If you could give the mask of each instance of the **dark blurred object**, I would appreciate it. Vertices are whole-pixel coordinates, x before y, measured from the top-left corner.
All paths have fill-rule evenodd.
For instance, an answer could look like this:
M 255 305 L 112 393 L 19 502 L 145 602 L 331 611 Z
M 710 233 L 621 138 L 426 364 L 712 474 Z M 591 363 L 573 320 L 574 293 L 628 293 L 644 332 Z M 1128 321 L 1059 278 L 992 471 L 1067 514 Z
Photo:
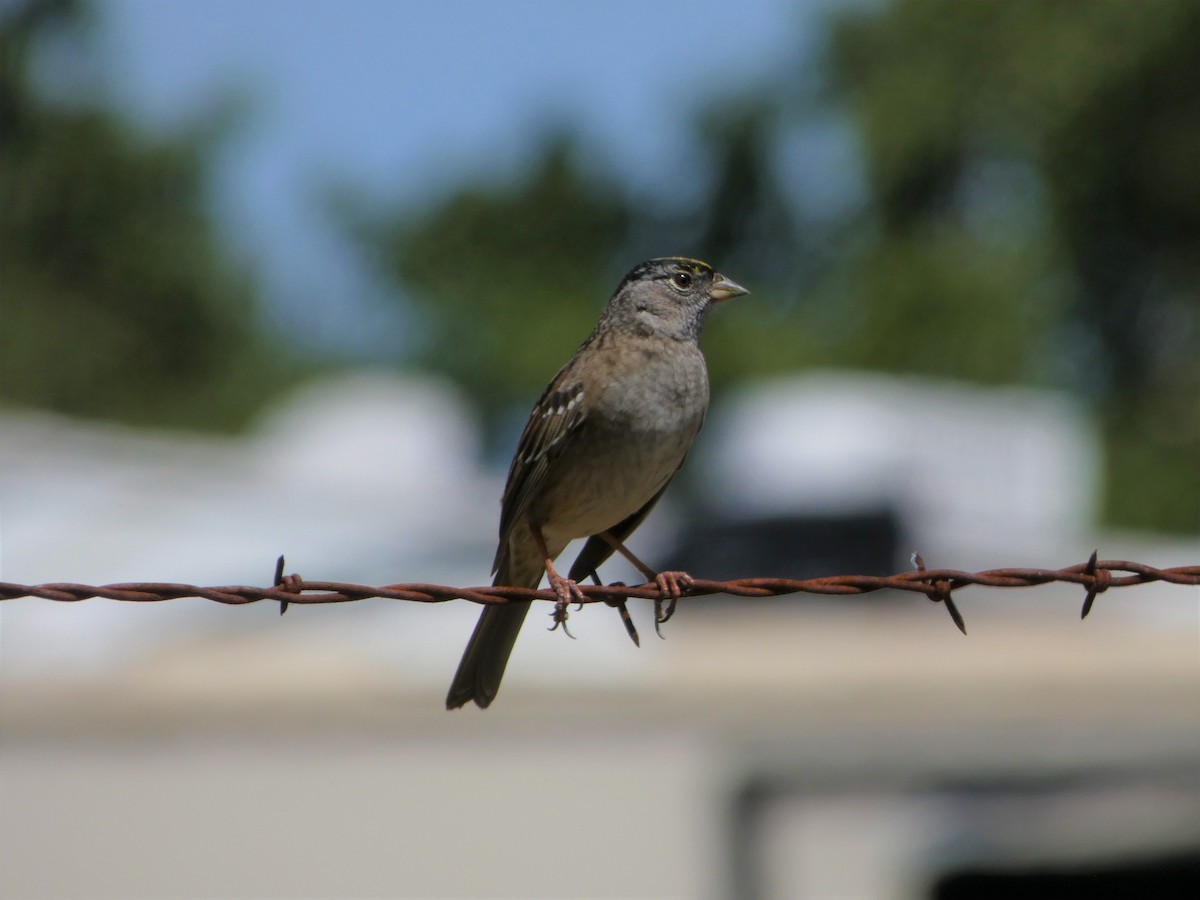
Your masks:
M 931 900 L 1025 900 L 1029 898 L 1052 898 L 1064 900 L 1191 900 L 1200 895 L 1200 853 L 1184 854 L 1087 865 L 977 868 L 954 873 L 939 879 L 929 894 Z
M 899 549 L 900 529 L 895 516 L 888 511 L 847 515 L 774 517 L 743 520 L 717 520 L 702 516 L 692 517 L 680 535 L 673 551 L 655 563 L 665 570 L 681 570 L 703 579 L 726 580 L 754 575 L 800 579 L 845 574 L 887 575 L 896 570 Z M 738 603 L 751 602 L 742 597 Z
M 916 748 L 906 740 L 892 741 L 869 769 L 850 764 L 860 748 L 848 750 L 829 771 L 818 772 L 811 756 L 759 756 L 733 785 L 725 812 L 728 885 L 724 895 L 749 900 L 774 896 L 809 896 L 792 883 L 790 892 L 780 891 L 780 877 L 805 878 L 793 859 L 813 861 L 813 833 L 848 827 L 837 819 L 840 804 L 885 810 L 912 829 L 915 839 L 902 857 L 885 860 L 875 874 L 903 875 L 907 896 L 925 896 L 935 900 L 1007 900 L 1011 899 L 1170 900 L 1196 897 L 1200 858 L 1195 849 L 1195 760 L 1184 756 L 1175 763 L 1156 758 L 1114 756 L 1107 736 L 1095 735 L 1061 755 L 1062 743 L 1079 739 L 1064 731 L 1056 748 L 1041 731 L 1007 727 L 987 738 L 965 735 L 961 721 L 946 731 L 932 730 L 928 739 L 943 746 L 961 740 L 977 749 L 951 761 L 944 752 Z M 852 825 L 844 834 L 850 848 L 874 866 L 869 834 L 856 834 Z M 791 842 L 769 832 L 792 819 Z M 851 855 L 824 864 L 836 871 Z M 947 779 L 948 769 L 970 767 Z M 1112 825 L 1124 809 L 1129 820 Z M 929 817 L 930 807 L 943 814 Z

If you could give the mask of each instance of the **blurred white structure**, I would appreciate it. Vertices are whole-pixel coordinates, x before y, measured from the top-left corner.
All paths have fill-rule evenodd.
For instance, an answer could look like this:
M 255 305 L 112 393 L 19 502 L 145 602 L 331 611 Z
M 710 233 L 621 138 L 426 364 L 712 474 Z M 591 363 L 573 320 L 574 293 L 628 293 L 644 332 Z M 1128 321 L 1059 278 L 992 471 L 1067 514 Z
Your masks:
M 440 558 L 461 539 L 460 522 L 493 512 L 495 485 L 478 467 L 479 437 L 475 419 L 453 387 L 438 380 L 366 373 L 316 383 L 303 388 L 244 438 L 236 439 L 123 428 L 38 414 L 5 413 L 0 430 L 0 494 L 4 519 L 2 567 L 6 580 L 102 578 L 108 580 L 255 579 L 256 584 L 282 548 L 345 575 L 378 570 L 398 554 Z
M 1111 858 L 1188 848 L 1200 834 L 1195 780 L 1200 752 L 1200 601 L 1195 590 L 1154 584 L 1103 594 L 1087 623 L 1078 622 L 1079 589 L 1063 586 L 957 595 L 972 635 L 963 638 L 934 605 L 807 604 L 803 597 L 721 611 L 681 608 L 663 644 L 652 638 L 644 604 L 633 604 L 644 647 L 633 649 L 613 612 L 597 605 L 572 616 L 576 642 L 543 631 L 535 609 L 494 708 L 444 713 L 441 697 L 477 611 L 465 602 L 428 607 L 380 600 L 279 612 L 267 603 L 233 609 L 197 599 L 155 604 L 0 602 L 0 896 L 200 897 L 729 896 L 919 898 L 933 877 L 962 865 Z M 487 582 L 504 473 L 481 468 L 475 419 L 451 387 L 433 379 L 372 374 L 309 385 L 242 439 L 155 434 L 10 411 L 0 416 L 0 579 L 19 582 L 156 580 L 265 584 L 277 553 L 287 551 L 290 570 L 317 580 Z M 1097 535 L 1091 525 L 1097 461 L 1092 429 L 1078 409 L 1051 395 L 827 374 L 751 388 L 717 407 L 693 462 L 724 512 L 745 515 L 894 503 L 932 565 L 1067 565 L 1091 551 L 1165 566 L 1197 561 L 1197 542 Z
M 927 554 L 961 567 L 986 554 L 1006 553 L 1010 561 L 1030 552 L 1046 558 L 1092 534 L 1099 490 L 1099 434 L 1081 405 L 1064 394 L 1025 388 L 988 388 L 957 383 L 863 373 L 824 372 L 752 385 L 726 400 L 709 426 L 714 433 L 700 451 L 715 505 L 727 514 L 746 517 L 891 509 L 900 515 L 908 537 Z
M 269 583 L 276 556 L 287 553 L 289 570 L 321 579 L 385 583 L 410 572 L 411 580 L 483 582 L 487 573 L 500 485 L 478 466 L 479 436 L 475 418 L 454 388 L 435 379 L 363 373 L 305 386 L 242 439 L 128 429 L 37 414 L 5 413 L 0 430 L 0 579 L 20 583 L 166 581 L 211 585 Z M 271 625 L 266 608 L 233 610 L 191 600 L 141 608 L 97 601 L 69 606 L 24 602 L 7 605 L 2 614 L 5 671 L 90 672 L 119 666 L 170 641 Z M 327 613 L 322 624 L 370 633 L 381 609 L 364 608 L 356 618 Z

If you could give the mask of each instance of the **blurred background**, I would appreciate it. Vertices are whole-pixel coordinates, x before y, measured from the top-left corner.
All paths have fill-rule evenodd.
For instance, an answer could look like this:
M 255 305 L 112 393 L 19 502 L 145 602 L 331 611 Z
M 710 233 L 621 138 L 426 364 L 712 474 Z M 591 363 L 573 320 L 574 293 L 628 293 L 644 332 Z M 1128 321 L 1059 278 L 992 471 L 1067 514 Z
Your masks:
M 620 276 L 643 257 L 680 254 L 708 259 L 754 292 L 713 315 L 704 338 L 715 393 L 708 423 L 680 479 L 632 544 L 644 559 L 704 576 L 891 574 L 919 550 L 932 567 L 1071 566 L 1090 554 L 1170 567 L 1200 560 L 1200 4 L 871 2 L 440 3 L 302 0 L 0 0 L 0 579 L 11 582 L 269 584 L 277 554 L 310 580 L 487 584 L 504 474 L 530 403 L 588 332 Z M 184 600 L 144 605 L 23 599 L 0 603 L 0 897 L 615 897 L 996 898 L 1088 889 L 1090 896 L 1193 896 L 1200 876 L 1200 591 L 1151 584 L 1104 594 L 1085 623 L 1071 587 L 959 593 L 969 638 L 937 607 L 909 596 L 688 600 L 657 642 L 646 606 L 634 604 L 641 650 L 605 607 L 572 614 L 573 642 L 529 620 L 494 708 L 444 713 L 444 692 L 478 611 L 466 602 L 424 607 L 380 600 L 288 610 Z M 610 562 L 608 580 L 637 577 Z

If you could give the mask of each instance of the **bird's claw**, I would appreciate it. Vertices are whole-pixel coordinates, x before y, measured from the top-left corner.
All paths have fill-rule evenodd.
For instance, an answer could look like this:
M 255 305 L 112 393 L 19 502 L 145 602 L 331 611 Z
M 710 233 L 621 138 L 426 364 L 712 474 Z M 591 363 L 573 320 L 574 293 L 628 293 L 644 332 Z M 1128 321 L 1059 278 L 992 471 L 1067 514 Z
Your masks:
M 552 615 L 553 625 L 547 630 L 552 631 L 556 630 L 561 626 L 564 633 L 571 639 L 575 639 L 567 627 L 567 622 L 569 615 L 569 607 L 572 602 L 576 602 L 580 610 L 586 599 L 576 581 L 560 577 L 550 579 L 557 598 Z
M 556 630 L 561 626 L 564 633 L 570 638 L 574 640 L 574 636 L 569 630 L 567 626 L 568 617 L 569 617 L 568 604 L 559 599 L 555 604 L 551 614 L 553 623 L 548 630 L 552 632 Z
M 694 580 L 688 573 L 679 571 L 660 572 L 655 578 L 655 582 L 660 592 L 660 596 L 654 600 L 655 624 L 656 634 L 661 638 L 665 639 L 660 626 L 665 623 L 674 615 L 678 601 L 693 584 Z
M 665 640 L 665 636 L 661 629 L 662 624 L 669 620 L 674 613 L 675 605 L 675 601 L 673 598 L 668 604 L 664 613 L 664 601 L 661 597 L 655 599 L 654 604 L 655 609 L 654 618 L 655 631 L 658 637 Z

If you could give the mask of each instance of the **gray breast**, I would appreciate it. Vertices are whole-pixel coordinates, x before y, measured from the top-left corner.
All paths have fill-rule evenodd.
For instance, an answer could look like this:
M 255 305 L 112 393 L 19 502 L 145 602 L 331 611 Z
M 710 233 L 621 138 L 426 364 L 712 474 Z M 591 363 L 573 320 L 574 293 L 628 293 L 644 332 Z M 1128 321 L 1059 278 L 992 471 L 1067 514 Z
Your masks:
M 679 352 L 644 356 L 642 365 L 605 380 L 588 406 L 588 418 L 570 447 L 556 460 L 554 472 L 534 514 L 545 523 L 546 530 L 565 540 L 586 536 L 612 527 L 647 503 L 677 471 L 701 426 L 708 403 L 708 383 L 703 358 L 695 344 L 670 348 Z

